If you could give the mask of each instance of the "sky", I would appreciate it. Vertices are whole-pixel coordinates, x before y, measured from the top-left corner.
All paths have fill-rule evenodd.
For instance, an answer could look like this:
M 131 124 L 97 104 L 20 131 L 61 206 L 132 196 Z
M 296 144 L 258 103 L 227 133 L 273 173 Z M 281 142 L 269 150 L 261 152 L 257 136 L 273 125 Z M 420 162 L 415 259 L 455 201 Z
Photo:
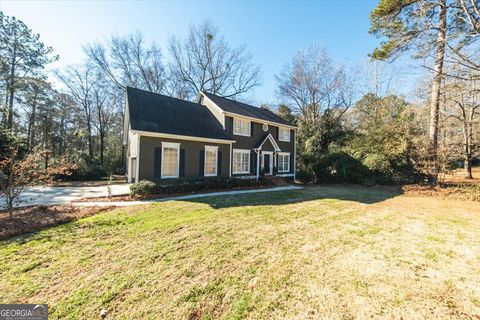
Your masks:
M 209 18 L 219 28 L 220 32 L 232 46 L 246 45 L 248 51 L 252 54 L 254 63 L 261 66 L 262 86 L 255 89 L 249 98 L 257 103 L 274 103 L 278 101 L 275 77 L 292 58 L 297 51 L 308 47 L 313 44 L 319 44 L 327 48 L 330 55 L 335 61 L 352 66 L 363 65 L 368 59 L 368 54 L 379 44 L 380 40 L 369 34 L 369 14 L 377 4 L 378 0 L 341 0 L 295 1 L 108 1 L 84 1 L 62 0 L 52 1 L 0 0 L 0 9 L 4 14 L 16 17 L 26 23 L 35 33 L 39 33 L 42 41 L 53 48 L 61 59 L 50 68 L 60 68 L 69 64 L 80 63 L 84 57 L 82 45 L 96 41 L 104 41 L 114 34 L 121 35 L 141 30 L 148 42 L 155 41 L 167 55 L 168 40 L 173 36 L 185 36 L 191 24 L 198 24 Z M 419 72 L 414 70 L 411 62 L 407 62 L 408 68 L 398 67 L 400 83 L 399 89 L 403 94 L 411 91 Z

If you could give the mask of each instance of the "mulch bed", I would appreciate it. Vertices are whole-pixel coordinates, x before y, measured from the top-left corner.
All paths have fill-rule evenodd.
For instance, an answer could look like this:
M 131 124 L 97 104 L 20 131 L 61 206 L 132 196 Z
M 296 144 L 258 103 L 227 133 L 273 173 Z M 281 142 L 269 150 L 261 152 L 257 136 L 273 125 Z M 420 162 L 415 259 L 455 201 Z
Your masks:
M 48 206 L 41 205 L 16 209 L 14 212 L 13 219 L 10 219 L 8 211 L 0 211 L 0 241 L 11 237 L 41 230 L 53 226 L 66 223 L 94 215 L 100 212 L 112 209 L 115 206 L 101 207 L 94 206 L 86 207 L 80 207 L 69 205 L 58 205 Z

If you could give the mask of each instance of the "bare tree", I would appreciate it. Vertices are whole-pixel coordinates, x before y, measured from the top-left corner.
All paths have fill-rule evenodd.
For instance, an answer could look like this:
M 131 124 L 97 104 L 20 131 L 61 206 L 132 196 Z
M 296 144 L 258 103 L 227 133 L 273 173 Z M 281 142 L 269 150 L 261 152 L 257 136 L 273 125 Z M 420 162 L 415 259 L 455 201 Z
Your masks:
M 471 30 L 471 32 L 480 35 L 480 4 L 478 1 L 474 0 L 460 0 L 460 3 L 463 10 L 464 16 L 464 20 L 468 25 Z
M 68 92 L 78 105 L 82 107 L 85 118 L 87 139 L 88 141 L 88 153 L 91 158 L 93 158 L 93 143 L 92 130 L 95 104 L 94 103 L 95 76 L 91 65 L 79 65 L 77 66 L 68 66 L 64 72 L 56 72 L 57 76 L 63 83 L 66 87 Z
M 219 33 L 217 28 L 208 20 L 197 26 L 191 26 L 187 37 L 182 40 L 175 37 L 171 39 L 169 47 L 172 61 L 169 66 L 170 74 L 175 84 L 182 83 L 186 84 L 187 94 L 191 99 L 197 95 L 199 91 L 204 91 L 230 98 L 235 98 L 247 92 L 260 84 L 260 68 L 253 64 L 251 55 L 246 50 L 245 45 L 233 49 Z
M 162 54 L 160 48 L 154 43 L 149 47 L 146 46 L 142 33 L 138 32 L 124 36 L 114 36 L 105 44 L 98 42 L 84 46 L 84 51 L 89 58 L 115 85 L 124 90 L 126 86 L 130 86 L 158 93 L 166 93 L 166 82 L 167 78 Z
M 276 78 L 278 85 L 278 91 L 279 95 L 291 102 L 295 112 L 299 113 L 303 121 L 313 123 L 319 119 L 323 114 L 328 113 L 333 110 L 337 111 L 337 117 L 341 117 L 353 103 L 354 96 L 353 91 L 353 82 L 344 66 L 335 66 L 324 48 L 315 45 L 306 50 L 299 51 L 294 57 L 291 63 L 287 64 L 282 71 Z
M 475 155 L 476 149 L 480 146 L 480 142 L 475 136 L 475 132 L 478 128 L 480 123 L 480 80 L 477 80 L 479 75 L 474 75 L 470 72 L 462 72 L 454 71 L 453 74 L 458 74 L 463 79 L 455 78 L 448 78 L 444 86 L 445 96 L 446 119 L 454 119 L 455 123 L 451 127 L 450 131 L 455 131 L 450 135 L 449 144 L 455 146 L 457 143 L 460 147 L 458 149 L 452 148 L 456 154 L 459 151 L 463 155 L 465 172 L 465 178 L 472 179 L 472 160 Z M 456 137 L 462 137 L 458 143 Z M 473 80 L 462 80 L 469 77 Z
M 102 74 L 97 73 L 95 84 L 92 90 L 94 109 L 95 114 L 93 123 L 99 138 L 99 159 L 102 166 L 104 165 L 105 142 L 106 136 L 110 128 L 118 118 L 114 109 L 115 105 L 116 92 L 103 76 Z

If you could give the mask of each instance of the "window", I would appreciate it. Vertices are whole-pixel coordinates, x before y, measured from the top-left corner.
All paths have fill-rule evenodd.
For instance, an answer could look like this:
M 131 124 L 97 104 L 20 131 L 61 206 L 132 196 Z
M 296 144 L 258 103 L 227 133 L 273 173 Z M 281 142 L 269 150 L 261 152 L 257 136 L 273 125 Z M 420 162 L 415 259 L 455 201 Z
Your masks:
M 205 158 L 204 175 L 207 176 L 216 176 L 217 174 L 217 166 L 218 146 L 205 146 Z
M 180 143 L 162 142 L 162 161 L 161 178 L 177 178 L 179 175 L 179 169 Z
M 251 151 L 247 150 L 234 149 L 233 152 L 233 173 L 236 174 L 249 173 L 250 171 L 250 152 Z
M 286 142 L 290 142 L 290 129 L 281 127 L 279 129 L 279 140 L 282 141 Z
M 289 172 L 290 170 L 290 153 L 280 153 L 282 152 L 278 153 L 278 172 Z
M 239 118 L 234 118 L 233 125 L 233 132 L 235 135 L 250 136 L 251 126 L 251 125 L 250 121 L 246 120 L 238 119 Z

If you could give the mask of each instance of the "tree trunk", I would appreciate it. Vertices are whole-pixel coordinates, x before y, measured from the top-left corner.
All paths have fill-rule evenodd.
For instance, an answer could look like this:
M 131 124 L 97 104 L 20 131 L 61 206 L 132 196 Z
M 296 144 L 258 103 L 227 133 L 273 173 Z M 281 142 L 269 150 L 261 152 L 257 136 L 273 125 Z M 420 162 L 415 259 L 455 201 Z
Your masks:
M 468 154 L 465 158 L 464 163 L 465 175 L 465 179 L 473 179 L 472 170 L 472 164 L 471 157 L 468 156 Z
M 91 120 L 89 119 L 87 119 L 87 131 L 88 147 L 89 157 L 92 158 L 93 158 L 93 144 L 92 135 Z
M 432 86 L 431 98 L 430 115 L 429 136 L 432 159 L 433 161 L 432 176 L 436 183 L 438 172 L 437 158 L 438 140 L 438 130 L 439 132 L 438 124 L 439 120 L 440 98 L 444 59 L 445 54 L 446 40 L 447 20 L 446 15 L 447 13 L 446 0 L 439 0 L 440 9 L 439 16 L 439 20 L 437 40 L 437 49 L 434 70 L 434 76 Z
M 35 94 L 32 106 L 32 112 L 29 123 L 28 122 L 27 141 L 27 150 L 31 152 L 31 149 L 34 145 L 35 136 L 35 132 L 34 128 L 36 119 L 36 111 L 37 97 L 37 93 L 35 93 Z
M 104 151 L 105 147 L 104 144 L 105 134 L 104 132 L 100 132 L 100 162 L 103 167 L 104 161 Z
M 8 82 L 9 84 L 8 91 L 9 89 L 9 97 L 7 121 L 7 128 L 12 130 L 13 126 L 13 108 L 15 89 L 14 87 L 15 83 L 15 67 L 16 51 L 16 47 L 14 44 L 13 51 L 11 64 L 10 73 L 10 78 Z

